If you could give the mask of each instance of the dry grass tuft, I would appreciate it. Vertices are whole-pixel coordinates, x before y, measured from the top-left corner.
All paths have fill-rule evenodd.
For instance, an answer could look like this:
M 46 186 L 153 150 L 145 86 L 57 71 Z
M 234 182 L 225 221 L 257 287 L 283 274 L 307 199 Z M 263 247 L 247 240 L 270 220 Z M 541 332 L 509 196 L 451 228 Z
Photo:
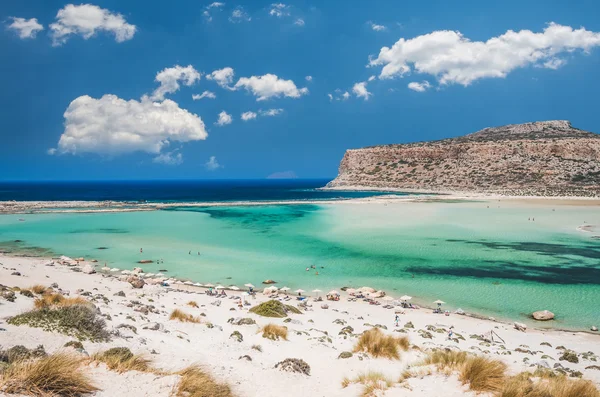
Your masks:
M 263 338 L 274 340 L 278 340 L 280 339 L 287 340 L 288 332 L 287 327 L 274 324 L 268 324 L 261 329 L 262 334 Z
M 355 379 L 350 379 L 346 377 L 342 380 L 342 389 L 353 383 L 358 383 L 364 386 L 360 397 L 372 397 L 380 395 L 383 392 L 394 385 L 394 382 L 379 372 L 369 372 L 360 374 Z
M 190 301 L 187 303 L 187 307 L 188 306 L 196 308 L 199 308 L 198 304 L 196 304 L 198 303 L 194 301 Z
M 465 363 L 469 357 L 467 353 L 463 351 L 447 350 L 435 350 L 428 353 L 427 357 L 423 360 L 422 365 L 435 365 L 438 371 L 453 371 L 457 369 Z
M 479 356 L 472 356 L 467 358 L 459 373 L 459 380 L 464 384 L 469 384 L 470 389 L 477 392 L 496 392 L 502 389 L 505 379 L 506 366 L 503 362 Z
M 147 359 L 140 355 L 134 355 L 127 347 L 118 347 L 109 349 L 102 353 L 95 354 L 92 358 L 93 360 L 105 363 L 109 369 L 121 373 L 129 371 L 151 372 L 155 372 L 154 368 L 150 365 L 151 360 Z
M 200 317 L 195 317 L 190 314 L 188 314 L 179 309 L 174 309 L 171 314 L 169 318 L 169 320 L 177 320 L 181 322 L 200 323 L 201 321 Z
M 65 297 L 61 294 L 57 293 L 51 293 L 38 298 L 34 302 L 35 308 L 40 309 L 54 307 L 64 307 L 78 305 L 90 305 L 91 303 L 83 297 Z
M 409 345 L 408 339 L 406 336 L 396 337 L 390 335 L 386 335 L 378 328 L 372 328 L 362 334 L 354 348 L 354 352 L 365 352 L 370 354 L 374 357 L 382 357 L 392 359 L 400 359 L 400 349 L 407 350 Z
M 66 353 L 59 353 L 35 360 L 20 361 L 10 365 L 0 374 L 0 389 L 9 394 L 22 394 L 34 396 L 58 396 L 73 397 L 100 390 L 92 384 L 88 376 L 82 372 L 80 367 L 84 359 Z
M 178 373 L 181 377 L 175 396 L 180 397 L 235 397 L 228 385 L 219 383 L 212 378 L 212 377 L 197 366 L 191 366 Z
M 580 379 L 574 380 L 562 375 L 558 376 L 546 376 L 538 377 L 529 373 L 525 372 L 509 378 L 504 383 L 503 388 L 494 396 L 499 397 L 600 397 L 600 393 L 593 383 L 589 381 Z M 535 382 L 532 378 L 536 378 Z
M 36 294 L 41 295 L 45 293 L 47 289 L 45 286 L 38 284 L 36 284 L 30 288 L 32 292 Z

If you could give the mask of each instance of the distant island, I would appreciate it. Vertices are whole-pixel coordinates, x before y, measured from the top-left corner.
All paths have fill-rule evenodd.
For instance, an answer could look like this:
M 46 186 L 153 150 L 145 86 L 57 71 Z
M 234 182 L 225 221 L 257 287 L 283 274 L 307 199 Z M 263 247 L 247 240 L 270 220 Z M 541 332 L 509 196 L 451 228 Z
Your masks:
M 341 189 L 365 189 L 369 188 L 437 192 L 465 192 L 499 194 L 515 196 L 549 196 L 600 197 L 600 135 L 574 128 L 569 121 L 553 120 L 488 128 L 460 137 L 428 142 L 385 145 L 347 150 L 340 164 L 338 176 L 328 184 L 326 188 Z

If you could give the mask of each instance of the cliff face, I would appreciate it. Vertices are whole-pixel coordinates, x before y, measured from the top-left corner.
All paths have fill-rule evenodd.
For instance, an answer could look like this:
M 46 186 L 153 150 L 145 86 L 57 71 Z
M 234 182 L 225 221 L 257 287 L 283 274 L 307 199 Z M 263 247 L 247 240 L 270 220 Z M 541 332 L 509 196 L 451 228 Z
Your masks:
M 600 196 L 600 135 L 573 128 L 568 121 L 546 121 L 489 128 L 462 137 L 429 142 L 379 146 L 348 150 L 341 161 L 338 177 L 327 185 L 333 188 L 353 187 L 407 189 L 415 189 L 427 191 L 463 191 L 517 195 L 568 196 Z

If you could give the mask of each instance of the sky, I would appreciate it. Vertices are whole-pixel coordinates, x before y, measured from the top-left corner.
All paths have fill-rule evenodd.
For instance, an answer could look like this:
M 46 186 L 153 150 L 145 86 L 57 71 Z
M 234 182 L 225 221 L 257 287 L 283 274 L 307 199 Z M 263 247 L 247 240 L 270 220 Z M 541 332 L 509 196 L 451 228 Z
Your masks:
M 0 3 L 0 51 L 0 180 L 194 179 L 265 178 L 334 178 L 345 150 L 373 145 L 431 140 L 463 135 L 491 126 L 552 119 L 570 120 L 575 127 L 600 133 L 600 102 L 600 1 L 447 1 L 407 2 L 375 0 L 367 1 L 243 1 L 203 2 L 198 0 L 142 1 L 97 0 L 92 3 L 72 3 L 54 0 L 5 0 Z

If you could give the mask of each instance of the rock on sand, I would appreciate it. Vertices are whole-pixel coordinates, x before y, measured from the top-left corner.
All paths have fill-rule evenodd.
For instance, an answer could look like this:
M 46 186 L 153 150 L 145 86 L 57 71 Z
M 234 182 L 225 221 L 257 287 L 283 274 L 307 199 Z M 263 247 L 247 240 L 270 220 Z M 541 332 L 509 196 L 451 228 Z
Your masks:
M 532 316 L 535 320 L 542 321 L 548 321 L 554 319 L 555 315 L 551 312 L 547 310 L 542 310 L 544 311 L 537 311 L 533 313 L 532 312 Z

